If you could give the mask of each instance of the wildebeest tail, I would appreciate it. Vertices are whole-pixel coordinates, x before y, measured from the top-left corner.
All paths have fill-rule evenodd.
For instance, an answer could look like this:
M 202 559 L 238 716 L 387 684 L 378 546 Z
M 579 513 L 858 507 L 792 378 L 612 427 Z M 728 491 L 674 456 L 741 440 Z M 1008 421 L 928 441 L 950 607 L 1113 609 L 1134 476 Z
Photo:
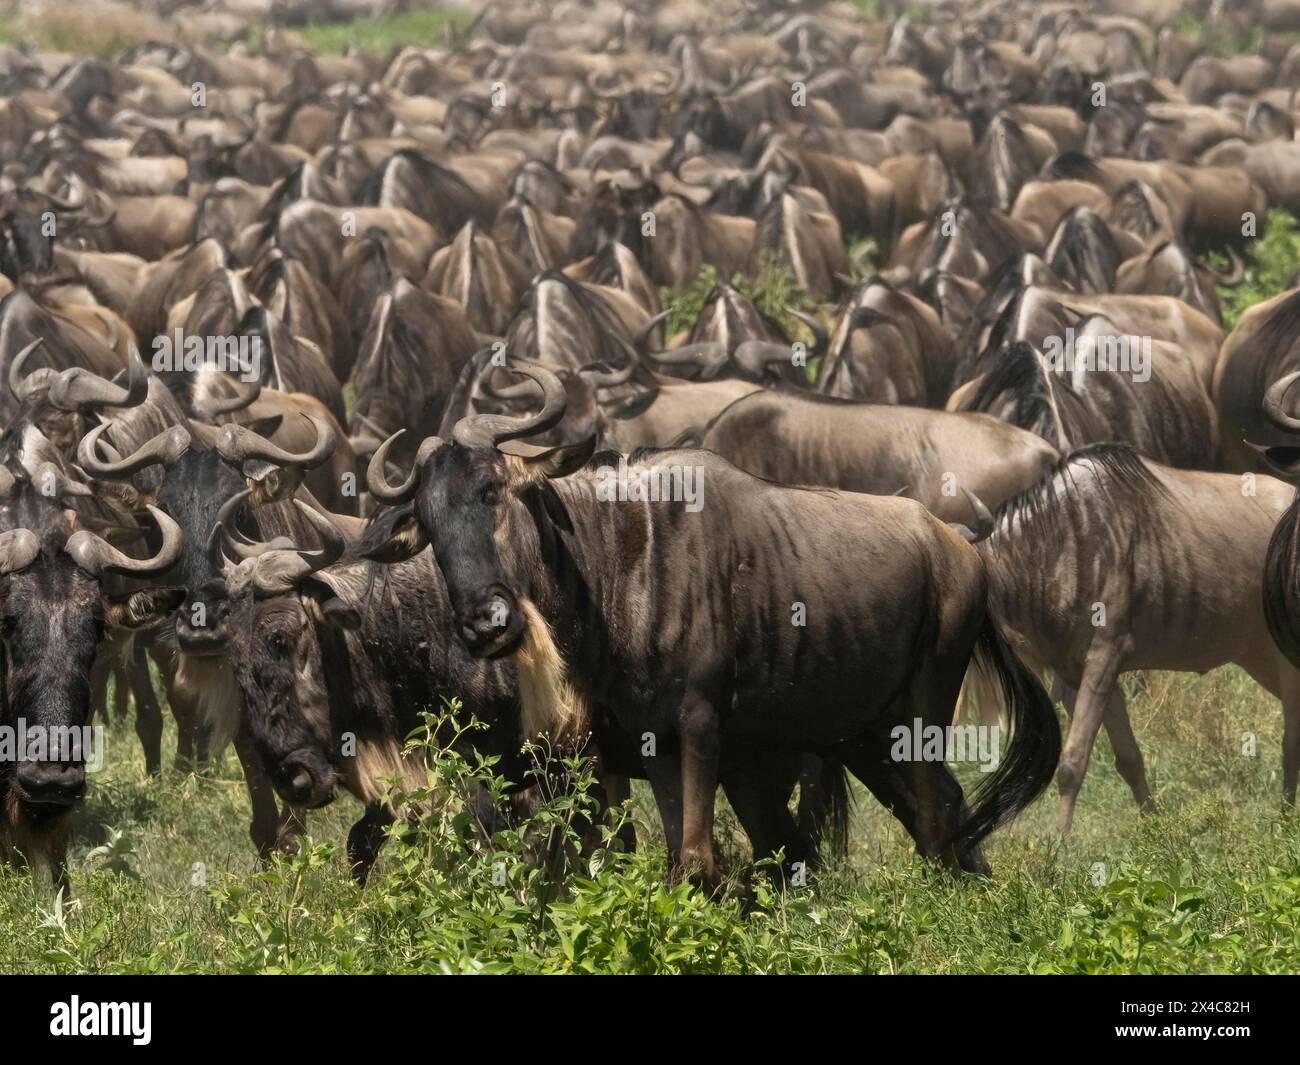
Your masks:
M 1263 604 L 1267 625 L 1275 643 L 1292 664 L 1300 668 L 1300 567 L 1296 566 L 1300 559 L 1300 494 L 1279 520 L 1271 536 L 1266 554 L 1263 577 Z
M 1011 740 L 1005 745 L 997 768 L 983 780 L 969 799 L 970 813 L 959 827 L 953 841 L 959 851 L 974 845 L 994 830 L 1010 822 L 1046 788 L 1055 774 L 1061 750 L 1060 728 L 1053 702 L 1037 677 L 1018 659 L 991 619 L 987 616 L 976 646 L 976 658 L 999 681 L 1011 729 Z

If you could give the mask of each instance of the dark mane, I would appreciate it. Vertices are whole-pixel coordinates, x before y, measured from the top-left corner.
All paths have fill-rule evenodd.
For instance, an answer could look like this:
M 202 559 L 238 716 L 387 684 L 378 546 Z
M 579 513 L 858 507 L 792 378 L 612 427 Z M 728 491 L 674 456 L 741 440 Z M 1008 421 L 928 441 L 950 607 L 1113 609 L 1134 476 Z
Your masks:
M 1107 502 L 1122 511 L 1131 511 L 1133 507 L 1148 504 L 1153 497 L 1168 498 L 1168 490 L 1138 453 L 1126 443 L 1094 443 L 1076 449 L 1061 457 L 1050 471 L 1034 484 L 1003 502 L 995 512 L 994 540 L 1006 528 L 1016 523 L 1020 528 L 1019 537 L 1040 547 L 1052 547 L 1066 512 L 1061 505 L 1063 500 L 1071 500 L 1079 490 L 1071 467 L 1086 461 L 1100 474 L 1097 485 L 1088 485 L 1088 492 L 1103 492 Z
M 1056 180 L 1076 180 L 1099 184 L 1104 184 L 1106 176 L 1101 167 L 1093 160 L 1081 152 L 1073 151 L 1059 154 L 1048 162 L 1042 172 L 1042 176 Z

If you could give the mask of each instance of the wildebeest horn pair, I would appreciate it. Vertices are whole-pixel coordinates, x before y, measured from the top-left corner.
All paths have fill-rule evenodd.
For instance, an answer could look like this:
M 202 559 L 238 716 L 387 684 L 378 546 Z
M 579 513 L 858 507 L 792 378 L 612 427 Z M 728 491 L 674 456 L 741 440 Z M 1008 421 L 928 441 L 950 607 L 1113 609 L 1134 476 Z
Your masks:
M 295 499 L 294 504 L 321 535 L 322 547 L 316 550 L 300 549 L 281 538 L 265 543 L 238 544 L 227 531 L 225 521 L 218 521 L 209 540 L 209 554 L 215 565 L 227 565 L 222 548 L 229 547 L 244 559 L 253 559 L 251 577 L 255 590 L 268 595 L 274 595 L 290 590 L 311 574 L 330 565 L 344 555 L 346 543 L 342 533 L 330 519 L 302 501 Z M 224 506 L 222 512 L 228 519 L 247 496 L 246 490 L 230 500 L 236 504 L 228 515 Z
M 206 397 L 195 402 L 195 412 L 210 418 L 244 409 L 250 406 L 260 398 L 263 387 L 260 379 L 248 383 L 248 387 L 242 389 L 236 382 L 236 378 L 227 378 L 236 389 L 236 393 L 232 396 L 223 398 Z
M 519 364 L 510 368 L 513 373 L 530 378 L 542 388 L 543 406 L 537 413 L 518 417 L 498 414 L 478 414 L 462 418 L 455 426 L 452 433 L 453 441 L 465 447 L 495 447 L 507 441 L 545 432 L 559 423 L 565 413 L 567 399 L 561 379 L 545 367 L 535 364 Z
M 263 461 L 282 467 L 309 470 L 318 467 L 332 455 L 337 444 L 336 434 L 326 422 L 312 414 L 303 414 L 316 430 L 316 441 L 308 451 L 300 453 L 287 451 L 245 426 L 233 423 L 225 424 L 217 434 L 214 445 L 219 454 L 230 462 L 237 463 L 253 460 Z
M 566 410 L 567 399 L 562 382 L 554 373 L 537 364 L 522 364 L 511 367 L 512 372 L 530 378 L 542 388 L 543 406 L 536 414 L 517 417 L 497 414 L 478 414 L 463 418 L 453 427 L 452 438 L 458 445 L 468 448 L 495 447 L 512 440 L 545 432 L 560 422 Z M 420 445 L 412 468 L 401 483 L 392 486 L 387 480 L 385 472 L 388 449 L 403 433 L 399 430 L 380 445 L 371 458 L 367 468 L 367 485 L 371 494 L 383 503 L 396 504 L 408 501 L 415 495 L 421 468 L 430 455 L 443 444 L 439 437 L 428 437 Z

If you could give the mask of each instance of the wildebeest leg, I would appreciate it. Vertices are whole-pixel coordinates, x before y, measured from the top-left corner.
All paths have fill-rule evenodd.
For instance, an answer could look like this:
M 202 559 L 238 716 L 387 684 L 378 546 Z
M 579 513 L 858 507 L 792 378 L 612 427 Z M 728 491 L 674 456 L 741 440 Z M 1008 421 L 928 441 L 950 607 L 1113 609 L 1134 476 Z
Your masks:
M 91 694 L 91 707 L 92 717 L 99 707 L 103 707 L 105 721 L 109 717 L 109 708 L 107 702 L 107 684 L 113 670 L 112 648 L 110 642 L 106 641 L 100 646 L 92 663 L 88 678 Z
M 1058 830 L 1067 833 L 1071 827 L 1078 795 L 1085 775 L 1092 748 L 1117 679 L 1121 658 L 1120 649 L 1116 643 L 1096 637 L 1088 652 L 1072 718 L 1064 745 L 1058 776 L 1060 803 Z
M 678 727 L 681 745 L 682 829 L 681 868 L 710 890 L 719 884 L 713 844 L 714 807 L 718 781 L 719 738 L 717 713 L 713 705 L 705 698 L 690 692 L 684 699 L 678 718 Z
M 661 750 L 658 755 L 643 758 L 643 765 L 654 794 L 664 833 L 670 866 L 674 869 L 679 865 L 682 845 L 682 807 L 680 762 L 673 751 L 670 756 Z
M 1297 790 L 1297 777 L 1300 772 L 1300 673 L 1274 651 L 1268 662 L 1240 662 L 1253 679 L 1281 701 L 1283 717 L 1282 757 L 1283 761 L 1283 797 L 1286 805 L 1294 807 Z
M 347 841 L 347 851 L 353 878 L 361 885 L 365 884 L 384 838 L 384 830 L 396 820 L 391 811 L 384 804 L 367 805 L 362 817 L 351 828 Z
M 112 675 L 114 683 L 114 692 L 112 708 L 112 715 L 115 720 L 121 720 L 127 718 L 129 707 L 129 687 L 130 681 L 127 670 L 119 663 L 115 663 L 112 670 Z
M 837 829 L 834 823 L 836 801 L 833 787 L 828 784 L 828 770 L 833 770 L 836 764 L 813 755 L 804 755 L 800 757 L 798 775 L 799 797 L 796 815 L 797 846 L 809 863 L 818 864 L 820 860 L 819 848 L 826 833 L 832 846 L 839 846 L 843 842 L 836 839 Z
M 1067 715 L 1072 718 L 1078 694 L 1077 690 L 1069 686 L 1059 675 L 1053 672 L 1050 693 L 1053 702 L 1061 703 Z
M 279 817 L 273 787 L 256 752 L 241 713 L 240 723 L 233 741 L 236 752 L 244 772 L 246 784 L 249 792 L 252 815 L 250 826 L 250 836 L 260 858 L 266 861 L 277 841 Z
M 197 706 L 192 704 L 179 690 L 175 685 L 170 685 L 167 694 L 168 705 L 177 723 L 177 749 L 173 766 L 178 773 L 191 773 L 195 767 L 195 749 L 196 727 L 200 712 Z
M 147 773 L 157 775 L 161 770 L 161 743 L 163 728 L 162 713 L 152 686 L 144 644 L 134 640 L 131 650 L 129 666 L 129 683 L 134 700 L 136 713 L 135 731 L 145 753 Z
M 916 839 L 917 807 L 916 798 L 912 793 L 909 779 L 903 774 L 901 765 L 892 759 L 888 745 L 865 737 L 837 749 L 837 756 L 849 770 L 902 825 L 909 835 Z
M 1153 813 L 1155 809 L 1146 780 L 1143 757 L 1133 732 L 1124 697 L 1120 687 L 1116 685 L 1107 704 L 1103 720 L 1115 757 L 1117 770 L 1129 786 L 1143 814 Z
M 813 856 L 805 847 L 805 839 L 789 809 L 789 789 L 773 784 L 782 774 L 773 774 L 768 766 L 753 761 L 738 770 L 728 772 L 722 783 L 724 792 L 751 843 L 754 861 L 775 857 L 778 852 L 784 850 L 784 862 L 780 871 L 780 879 L 786 879 L 799 866 L 807 868 Z
M 1283 715 L 1283 778 L 1284 800 L 1288 806 L 1295 806 L 1297 790 L 1297 779 L 1300 774 L 1300 674 L 1286 662 L 1280 666 L 1280 693 Z

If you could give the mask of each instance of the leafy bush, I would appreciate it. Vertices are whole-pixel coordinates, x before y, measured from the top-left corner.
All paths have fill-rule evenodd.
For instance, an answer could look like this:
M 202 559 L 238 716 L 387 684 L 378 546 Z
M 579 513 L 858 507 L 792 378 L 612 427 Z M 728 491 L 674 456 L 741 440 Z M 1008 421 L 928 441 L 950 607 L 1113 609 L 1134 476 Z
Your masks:
M 1160 813 L 1141 818 L 1100 737 L 1072 835 L 1054 834 L 1055 789 L 986 845 L 994 877 L 957 881 L 916 861 L 911 841 L 887 812 L 859 792 L 850 852 L 802 886 L 775 889 L 728 837 L 735 820 L 720 801 L 718 834 L 737 876 L 732 890 L 716 901 L 689 885 L 669 883 L 664 845 L 648 789 L 637 782 L 628 811 L 638 830 L 638 852 L 620 853 L 607 828 L 582 852 L 591 771 L 579 757 L 567 758 L 568 787 L 547 776 L 532 814 L 488 836 L 481 831 L 467 798 L 480 786 L 503 790 L 496 765 L 464 756 L 428 727 L 412 738 L 412 756 L 424 760 L 422 787 L 393 798 L 408 816 L 394 828 L 365 889 L 350 880 L 342 842 L 360 807 L 345 798 L 313 814 L 298 853 L 259 869 L 246 834 L 249 806 L 234 757 L 201 774 L 149 778 L 129 721 L 110 721 L 106 770 L 92 779 L 72 856 L 73 897 L 56 898 L 47 880 L 0 867 L 0 972 L 248 972 L 1021 973 L 1294 971 L 1300 964 L 1300 838 L 1293 816 L 1279 812 L 1281 723 L 1277 703 L 1235 667 L 1199 676 L 1157 673 L 1125 684 L 1128 703 Z M 968 787 L 978 770 L 960 765 L 958 775 Z M 737 899 L 741 877 L 748 882 L 747 907 Z
M 1269 210 L 1264 231 L 1248 248 L 1244 263 L 1245 273 L 1241 284 L 1232 287 L 1220 286 L 1218 290 L 1226 331 L 1234 328 L 1242 313 L 1254 304 L 1269 299 L 1290 287 L 1300 268 L 1300 229 L 1294 216 L 1279 207 Z M 1227 259 L 1215 255 L 1215 263 L 1221 269 L 1227 267 Z
M 791 270 L 777 258 L 770 257 L 763 262 L 757 278 L 752 282 L 739 274 L 733 275 L 729 283 L 766 315 L 776 321 L 790 337 L 806 336 L 806 328 L 790 312 L 791 308 L 812 313 L 818 306 L 799 286 Z M 698 319 L 720 278 L 717 268 L 710 264 L 704 266 L 692 284 L 679 294 L 666 287 L 659 289 L 661 305 L 671 312 L 664 321 L 666 335 L 671 336 L 690 328 Z

